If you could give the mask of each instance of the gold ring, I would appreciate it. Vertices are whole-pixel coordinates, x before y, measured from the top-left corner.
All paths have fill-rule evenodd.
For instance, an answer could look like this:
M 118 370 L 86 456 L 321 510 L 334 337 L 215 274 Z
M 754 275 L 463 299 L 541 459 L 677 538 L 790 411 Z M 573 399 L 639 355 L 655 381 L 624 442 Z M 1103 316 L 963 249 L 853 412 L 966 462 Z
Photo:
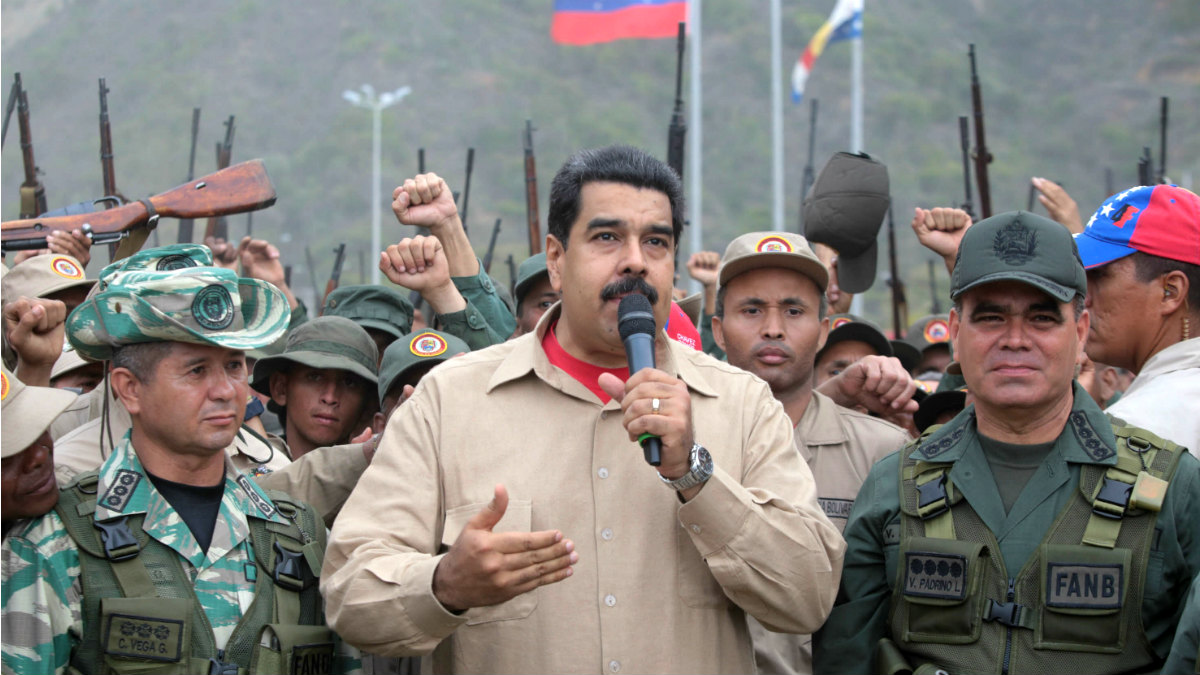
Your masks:
M 652 414 L 660 414 L 661 406 L 661 400 L 658 398 L 652 398 L 651 405 L 651 410 Z

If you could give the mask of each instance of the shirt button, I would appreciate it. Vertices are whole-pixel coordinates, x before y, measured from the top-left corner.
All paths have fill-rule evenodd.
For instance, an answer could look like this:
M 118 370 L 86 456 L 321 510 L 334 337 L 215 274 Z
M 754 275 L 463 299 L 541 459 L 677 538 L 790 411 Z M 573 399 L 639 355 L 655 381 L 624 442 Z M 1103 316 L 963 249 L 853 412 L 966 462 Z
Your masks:
M 697 524 L 694 524 L 690 526 L 693 533 L 700 534 L 702 530 L 702 527 Z
M 601 420 L 606 420 L 608 416 L 608 411 L 601 411 L 600 416 Z
M 611 607 L 615 606 L 617 600 L 614 595 L 610 594 L 605 597 L 604 601 L 607 606 Z
M 621 664 L 616 660 L 611 660 L 609 663 L 609 670 L 614 673 L 620 672 Z
M 602 467 L 598 469 L 598 475 L 600 479 L 605 479 L 609 476 L 609 472 L 607 468 Z
M 601 537 L 607 541 L 613 539 L 613 533 L 612 529 L 608 528 L 604 528 L 601 532 Z

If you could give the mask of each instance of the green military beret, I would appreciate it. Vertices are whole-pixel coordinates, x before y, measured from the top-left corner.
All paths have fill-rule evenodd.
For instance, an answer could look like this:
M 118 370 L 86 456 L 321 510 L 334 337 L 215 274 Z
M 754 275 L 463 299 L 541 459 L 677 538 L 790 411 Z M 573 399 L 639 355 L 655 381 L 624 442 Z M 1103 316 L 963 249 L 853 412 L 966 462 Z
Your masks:
M 388 333 L 398 339 L 411 330 L 414 313 L 414 307 L 405 296 L 394 289 L 380 285 L 353 285 L 336 288 L 325 300 L 322 315 L 344 317 L 366 328 L 377 329 Z
M 1069 302 L 1077 295 L 1087 294 L 1086 276 L 1074 238 L 1065 226 L 1041 216 L 1022 211 L 999 214 L 970 226 L 961 240 L 952 277 L 951 298 L 957 300 L 965 291 L 980 285 L 1000 281 L 1018 281 L 1039 289 L 1061 302 Z
M 294 328 L 288 336 L 286 349 L 281 354 L 260 358 L 254 365 L 252 387 L 261 393 L 269 395 L 269 382 L 272 372 L 286 372 L 293 364 L 300 364 L 316 369 L 331 369 L 348 371 L 374 384 L 377 380 L 378 351 L 374 342 L 363 328 L 347 318 L 336 316 L 322 316 Z
M 109 360 L 115 347 L 139 343 L 169 341 L 211 345 L 242 350 L 249 350 L 271 343 L 287 330 L 289 315 L 288 303 L 282 292 L 267 282 L 239 277 L 234 271 L 213 267 L 196 267 L 171 271 L 126 271 L 112 274 L 106 287 L 74 310 L 68 318 L 66 330 L 70 343 L 83 357 L 95 360 Z
M 426 329 L 405 336 L 385 349 L 379 372 L 378 390 L 380 402 L 384 399 L 388 391 L 414 367 L 424 364 L 443 362 L 461 353 L 469 352 L 470 348 L 464 341 L 457 337 L 441 331 Z

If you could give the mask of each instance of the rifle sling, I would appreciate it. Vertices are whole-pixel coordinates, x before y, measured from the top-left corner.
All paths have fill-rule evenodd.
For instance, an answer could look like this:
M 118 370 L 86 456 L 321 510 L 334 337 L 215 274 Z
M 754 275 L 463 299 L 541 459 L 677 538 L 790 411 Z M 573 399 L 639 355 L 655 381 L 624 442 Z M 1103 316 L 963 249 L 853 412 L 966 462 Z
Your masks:
M 147 209 L 148 217 L 143 226 L 136 227 L 129 230 L 128 236 L 121 240 L 113 256 L 113 261 L 121 260 L 139 251 L 153 230 L 157 227 L 159 216 L 154 206 L 149 199 L 140 199 L 139 202 Z

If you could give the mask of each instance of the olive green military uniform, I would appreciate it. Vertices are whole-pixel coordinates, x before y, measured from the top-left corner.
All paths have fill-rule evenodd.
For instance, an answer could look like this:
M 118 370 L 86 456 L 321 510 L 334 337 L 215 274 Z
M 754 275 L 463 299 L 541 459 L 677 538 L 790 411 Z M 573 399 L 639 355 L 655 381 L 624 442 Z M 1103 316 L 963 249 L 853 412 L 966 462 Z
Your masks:
M 900 457 L 925 458 L 925 448 L 936 448 L 936 460 L 954 465 L 947 474 L 968 508 L 975 512 L 995 537 L 999 556 L 1012 577 L 1033 559 L 1044 536 L 1069 501 L 1077 499 L 1082 465 L 1114 466 L 1117 462 L 1116 441 L 1108 418 L 1077 384 L 1071 418 L 1042 466 L 1034 474 L 1007 516 L 989 464 L 979 444 L 973 406 L 912 446 L 877 463 L 860 491 L 844 534 L 848 548 L 838 600 L 828 621 L 817 636 L 814 660 L 816 673 L 872 673 L 872 655 L 879 640 L 894 633 L 889 627 L 889 610 L 894 611 L 893 590 L 908 577 L 900 548 Z M 1161 659 L 1170 648 L 1187 583 L 1200 568 L 1200 543 L 1195 524 L 1200 512 L 1200 462 L 1186 453 L 1180 460 L 1155 525 L 1147 569 L 1132 569 L 1133 574 L 1145 576 L 1141 605 L 1127 610 L 1136 614 L 1142 630 L 1130 629 L 1124 640 L 1129 644 L 1145 641 Z M 1035 616 L 1048 614 L 1046 607 L 1031 607 L 1025 610 Z M 1002 670 L 1003 653 L 995 654 L 995 672 Z M 955 636 L 961 643 L 970 644 L 971 637 Z M 955 664 L 941 663 L 953 672 Z M 1006 598 L 989 598 L 1003 604 Z
M 487 274 L 480 260 L 478 273 L 474 276 L 452 277 L 452 282 L 469 305 L 468 310 L 473 309 L 499 339 L 491 344 L 497 344 L 507 339 L 516 329 L 515 309 L 510 300 L 506 302 L 503 294 L 503 289 L 497 286 Z M 457 326 L 459 319 L 457 312 L 441 317 L 441 328 L 463 339 L 475 349 L 481 348 L 472 343 L 472 339 L 466 335 L 450 329 Z M 470 313 L 465 318 L 467 326 L 474 330 L 478 328 L 470 319 Z

